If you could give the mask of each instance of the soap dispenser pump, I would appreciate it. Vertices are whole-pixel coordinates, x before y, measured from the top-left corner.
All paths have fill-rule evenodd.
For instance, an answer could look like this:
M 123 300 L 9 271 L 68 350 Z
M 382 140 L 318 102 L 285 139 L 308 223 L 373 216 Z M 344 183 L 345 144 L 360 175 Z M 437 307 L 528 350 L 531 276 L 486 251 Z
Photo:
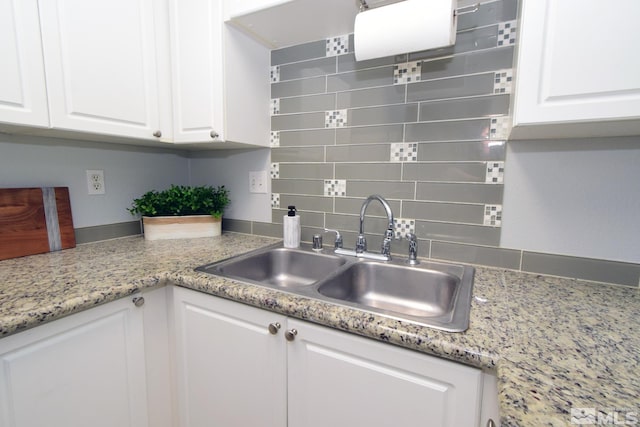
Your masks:
M 296 248 L 300 246 L 301 234 L 300 216 L 296 214 L 297 211 L 295 206 L 289 204 L 288 209 L 288 213 L 283 218 L 283 232 L 284 248 Z

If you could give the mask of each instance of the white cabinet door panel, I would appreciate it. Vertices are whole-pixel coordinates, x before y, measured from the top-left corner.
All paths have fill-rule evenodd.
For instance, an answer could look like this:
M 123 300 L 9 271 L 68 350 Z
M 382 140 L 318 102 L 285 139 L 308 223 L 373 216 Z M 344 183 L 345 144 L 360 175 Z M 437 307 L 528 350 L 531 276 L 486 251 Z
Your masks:
M 128 298 L 65 318 L 1 340 L 0 345 L 0 427 L 30 427 L 37 426 L 60 427 L 80 427 L 147 426 L 145 367 L 141 311 L 136 309 Z
M 401 426 L 452 427 L 477 425 L 480 415 L 480 396 L 482 383 L 480 370 L 449 362 L 385 344 L 289 319 L 288 328 L 298 330 L 296 340 L 288 344 L 289 370 L 289 427 L 311 427 L 364 425 L 385 427 L 394 425 Z
M 49 125 L 45 79 L 39 23 L 37 0 L 0 0 L 0 56 L 2 63 L 0 70 L 0 122 L 22 125 L 45 127 Z
M 153 139 L 153 132 L 159 129 L 159 115 L 153 4 L 151 0 L 114 0 L 110 1 L 86 0 L 40 0 L 40 8 L 51 122 L 53 127 L 57 128 L 148 139 Z

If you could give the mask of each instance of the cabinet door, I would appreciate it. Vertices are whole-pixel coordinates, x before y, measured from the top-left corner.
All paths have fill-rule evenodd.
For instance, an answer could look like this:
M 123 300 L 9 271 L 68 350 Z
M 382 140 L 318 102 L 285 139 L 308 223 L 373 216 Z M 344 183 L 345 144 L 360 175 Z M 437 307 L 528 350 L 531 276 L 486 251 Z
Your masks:
M 217 426 L 255 426 L 286 427 L 286 351 L 283 336 L 286 318 L 280 315 L 197 292 L 175 287 L 174 295 L 176 360 L 177 364 L 176 375 L 180 425 L 184 427 Z M 268 330 L 271 323 L 279 323 L 283 327 L 272 335 Z
M 153 0 L 41 0 L 39 4 L 41 21 L 51 124 L 55 128 L 137 138 L 154 139 L 153 133 L 159 130 L 159 116 Z
M 223 140 L 223 68 L 221 0 L 170 0 L 170 25 L 173 108 L 173 142 L 202 142 Z
M 481 371 L 476 369 L 374 341 L 290 319 L 287 328 L 297 330 L 296 339 L 288 344 L 289 427 L 364 426 L 404 426 L 453 427 L 478 425 L 480 414 Z
M 640 61 L 636 54 L 640 40 L 640 31 L 627 31 L 621 36 L 620 28 L 634 28 L 640 15 L 640 3 L 636 0 L 614 0 L 606 3 L 606 8 L 601 2 L 576 0 L 524 0 L 523 5 L 519 42 L 515 99 L 514 126 L 549 124 L 550 131 L 534 129 L 532 135 L 563 136 L 634 134 L 640 129 L 640 125 L 627 119 L 640 119 Z M 571 124 L 587 124 L 596 122 L 586 133 Z M 602 122 L 617 121 L 616 127 L 602 128 Z M 568 124 L 563 128 L 552 129 L 555 124 Z
M 2 60 L 2 68 L 0 82 L 0 122 L 5 122 L 13 124 L 48 127 L 49 123 L 42 51 L 38 13 L 37 0 L 0 0 L 0 56 Z
M 129 299 L 123 299 L 4 338 L 0 342 L 0 427 L 30 427 L 37 426 L 60 427 L 80 427 L 147 426 L 144 349 L 141 311 L 136 308 Z

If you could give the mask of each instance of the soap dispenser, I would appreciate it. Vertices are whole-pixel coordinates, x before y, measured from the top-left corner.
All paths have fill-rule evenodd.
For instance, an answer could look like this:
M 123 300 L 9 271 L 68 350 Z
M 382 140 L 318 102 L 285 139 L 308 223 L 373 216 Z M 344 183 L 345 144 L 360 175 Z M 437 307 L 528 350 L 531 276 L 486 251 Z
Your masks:
M 284 248 L 296 248 L 300 246 L 301 234 L 300 216 L 296 214 L 297 210 L 296 210 L 295 206 L 291 205 L 288 208 L 288 213 L 283 218 L 283 230 Z

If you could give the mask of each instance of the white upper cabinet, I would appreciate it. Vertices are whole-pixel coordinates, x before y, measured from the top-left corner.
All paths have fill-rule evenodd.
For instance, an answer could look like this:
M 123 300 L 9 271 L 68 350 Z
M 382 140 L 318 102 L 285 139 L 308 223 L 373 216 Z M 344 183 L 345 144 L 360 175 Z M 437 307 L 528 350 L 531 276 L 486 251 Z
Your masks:
M 226 139 L 224 133 L 223 87 L 222 10 L 221 1 L 199 0 L 170 0 L 169 19 L 171 46 L 171 65 L 173 108 L 173 142 L 195 142 L 218 141 Z
M 42 127 L 48 127 L 49 123 L 44 70 L 38 13 L 37 0 L 0 0 L 0 56 L 2 60 L 0 84 L 0 123 L 6 123 Z
M 93 133 L 145 139 L 154 139 L 167 132 L 160 128 L 154 13 L 152 0 L 40 0 L 40 12 L 51 126 L 55 128 Z
M 640 16 L 640 3 L 636 0 L 615 0 L 607 2 L 576 0 L 523 0 L 519 40 L 514 108 L 514 126 L 510 138 L 542 138 L 633 135 L 640 135 L 640 57 L 637 53 L 640 42 L 640 32 L 634 30 Z

